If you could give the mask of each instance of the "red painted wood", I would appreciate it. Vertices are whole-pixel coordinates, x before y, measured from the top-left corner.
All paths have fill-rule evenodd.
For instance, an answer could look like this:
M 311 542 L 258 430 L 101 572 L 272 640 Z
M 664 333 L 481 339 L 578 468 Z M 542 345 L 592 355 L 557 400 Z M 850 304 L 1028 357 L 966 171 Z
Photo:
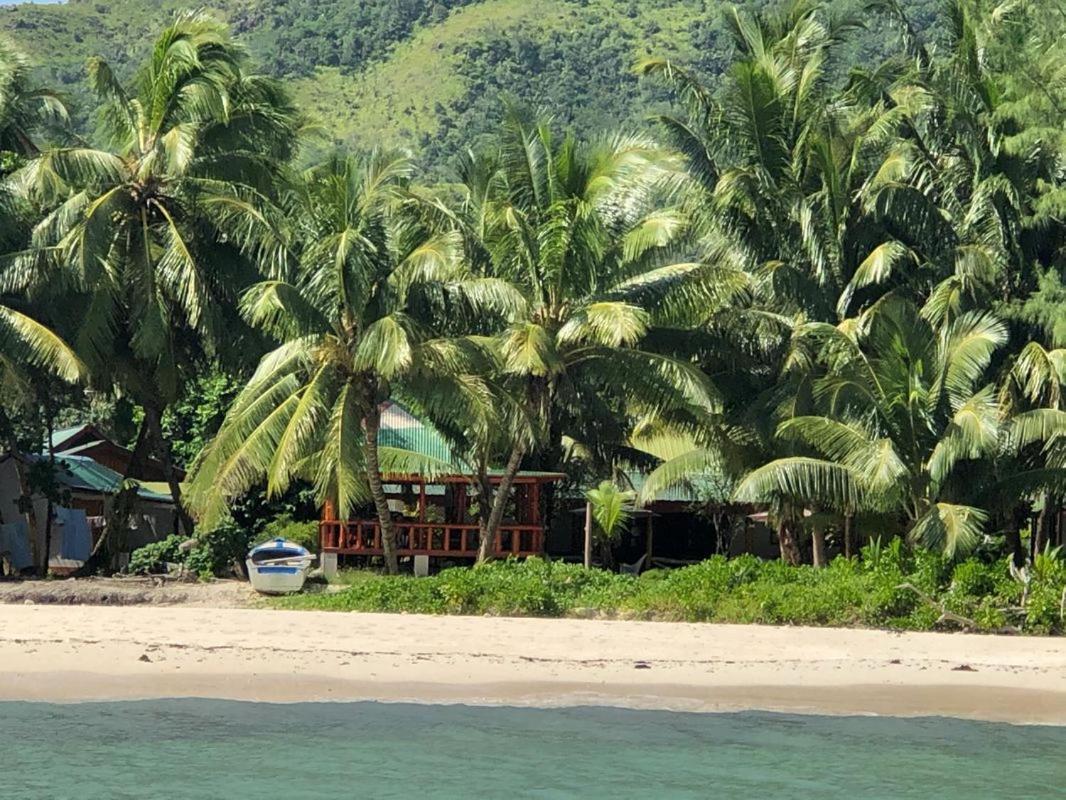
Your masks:
M 398 541 L 397 554 L 402 556 L 415 555 L 444 556 L 475 558 L 477 554 L 478 525 L 405 521 L 396 521 Z M 320 522 L 320 543 L 324 551 L 355 555 L 383 555 L 379 523 L 364 520 L 342 521 L 325 520 Z M 519 557 L 542 555 L 543 530 L 541 526 L 529 525 L 502 525 L 495 539 L 495 555 L 502 558 L 511 555 Z M 440 542 L 434 542 L 434 533 L 440 533 Z M 457 539 L 459 548 L 452 546 Z

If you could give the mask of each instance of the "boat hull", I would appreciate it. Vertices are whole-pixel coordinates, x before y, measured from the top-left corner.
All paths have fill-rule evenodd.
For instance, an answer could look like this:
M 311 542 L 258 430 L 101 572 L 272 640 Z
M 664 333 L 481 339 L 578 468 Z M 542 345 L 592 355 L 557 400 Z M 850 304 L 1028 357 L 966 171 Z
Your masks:
M 255 590 L 264 594 L 287 594 L 301 591 L 306 581 L 308 566 L 282 565 L 257 565 L 249 559 L 246 563 L 250 582 Z

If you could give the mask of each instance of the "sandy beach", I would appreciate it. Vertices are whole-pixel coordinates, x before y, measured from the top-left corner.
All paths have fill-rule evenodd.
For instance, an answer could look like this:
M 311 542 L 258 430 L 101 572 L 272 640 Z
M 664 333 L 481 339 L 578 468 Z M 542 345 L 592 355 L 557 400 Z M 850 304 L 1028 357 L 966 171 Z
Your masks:
M 650 622 L 384 615 L 169 606 L 106 607 L 102 606 L 0 605 L 0 700 L 72 701 L 192 696 L 267 701 L 377 700 L 534 705 L 604 704 L 648 708 L 700 710 L 756 709 L 837 714 L 943 715 L 1003 721 L 1066 724 L 1066 640 L 1035 638 Z

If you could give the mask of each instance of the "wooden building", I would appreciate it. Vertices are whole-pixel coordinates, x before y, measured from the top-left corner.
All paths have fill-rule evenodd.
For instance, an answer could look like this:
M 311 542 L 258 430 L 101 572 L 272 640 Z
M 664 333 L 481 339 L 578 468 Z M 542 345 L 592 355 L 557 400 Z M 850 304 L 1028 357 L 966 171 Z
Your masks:
M 126 475 L 133 454 L 132 450 L 115 442 L 94 425 L 90 423 L 55 431 L 52 437 L 52 444 L 57 456 L 66 455 L 88 458 L 121 475 Z M 166 481 L 165 471 L 161 462 L 154 458 L 146 458 L 142 468 L 128 477 L 144 481 Z M 175 466 L 175 473 L 179 481 L 185 479 L 185 471 Z
M 385 488 L 397 533 L 397 548 L 399 557 L 469 560 L 476 558 L 479 542 L 479 532 L 475 510 L 475 476 L 460 463 L 439 433 L 394 402 L 382 408 L 379 446 L 413 451 L 454 467 L 454 471 L 431 477 L 416 475 L 387 475 Z M 565 478 L 564 474 L 549 472 L 520 472 L 514 482 L 511 499 L 493 549 L 496 557 L 544 555 L 547 530 L 543 514 L 544 487 Z M 372 506 L 353 519 L 338 519 L 334 508 L 327 504 L 320 520 L 320 542 L 324 566 L 336 563 L 336 557 L 370 557 L 383 555 L 380 526 Z M 497 486 L 502 474 L 492 471 L 490 481 Z
M 387 476 L 387 492 L 397 534 L 397 552 L 399 556 L 422 556 L 453 559 L 475 559 L 479 543 L 479 528 L 471 506 L 474 490 L 474 475 L 456 473 L 428 479 L 417 475 Z M 545 527 L 542 517 L 542 487 L 566 477 L 559 473 L 521 472 L 514 481 L 511 510 L 500 527 L 493 549 L 495 557 L 543 555 L 545 550 Z M 383 554 L 380 525 L 375 515 L 369 513 L 363 518 L 339 520 L 328 505 L 320 523 L 321 548 L 323 552 L 349 556 L 379 556 Z M 494 484 L 499 484 L 500 475 L 490 477 Z

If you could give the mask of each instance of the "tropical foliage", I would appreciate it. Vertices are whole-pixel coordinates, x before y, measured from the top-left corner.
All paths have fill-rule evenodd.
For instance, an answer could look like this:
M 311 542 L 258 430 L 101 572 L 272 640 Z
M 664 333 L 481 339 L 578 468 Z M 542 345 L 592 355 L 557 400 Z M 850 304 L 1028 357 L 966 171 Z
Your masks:
M 495 97 L 499 124 L 450 153 L 449 181 L 426 182 L 408 155 L 381 150 L 326 155 L 281 81 L 261 75 L 224 25 L 206 14 L 179 14 L 131 74 L 94 58 L 86 76 L 98 103 L 95 134 L 68 130 L 56 96 L 33 85 L 15 48 L 0 49 L 0 146 L 7 147 L 0 211 L 5 217 L 0 348 L 5 373 L 25 381 L 67 379 L 137 406 L 135 452 L 166 464 L 174 498 L 183 507 L 173 455 L 197 449 L 187 506 L 204 531 L 226 529 L 234 506 L 259 490 L 276 499 L 304 484 L 340 517 L 372 505 L 380 527 L 387 570 L 397 571 L 396 536 L 383 483 L 389 474 L 451 467 L 378 442 L 382 409 L 394 400 L 433 424 L 474 477 L 483 559 L 504 515 L 520 467 L 567 471 L 585 490 L 606 476 L 643 474 L 639 503 L 675 486 L 724 486 L 734 509 L 767 511 L 786 561 L 824 563 L 826 532 L 857 556 L 848 535 L 899 534 L 917 551 L 954 559 L 1012 554 L 1016 570 L 1034 569 L 1047 544 L 1059 541 L 1066 476 L 1066 288 L 1066 131 L 1062 17 L 1037 1 L 950 0 L 932 33 L 913 19 L 913 4 L 874 0 L 859 16 L 813 0 L 790 0 L 758 10 L 731 9 L 718 28 L 732 49 L 719 78 L 704 80 L 699 65 L 651 55 L 634 66 L 641 86 L 665 110 L 641 129 L 579 136 L 544 114 Z M 856 37 L 873 22 L 895 33 L 884 58 L 855 59 Z M 197 386 L 205 387 L 203 420 L 188 411 Z M 198 447 L 175 448 L 170 435 L 186 428 Z M 411 12 L 395 23 L 405 31 L 424 19 Z M 560 503 L 548 492 L 549 520 Z

